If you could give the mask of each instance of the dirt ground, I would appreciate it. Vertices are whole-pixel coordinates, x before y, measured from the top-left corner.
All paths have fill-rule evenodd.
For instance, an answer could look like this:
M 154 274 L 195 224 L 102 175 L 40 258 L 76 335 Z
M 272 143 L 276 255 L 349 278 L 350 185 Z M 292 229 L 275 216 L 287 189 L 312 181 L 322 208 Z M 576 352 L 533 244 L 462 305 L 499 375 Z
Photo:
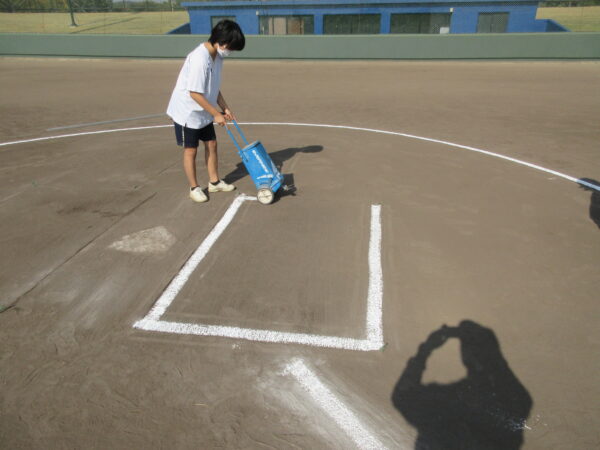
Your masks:
M 338 125 L 392 131 L 486 150 L 600 185 L 600 126 L 600 62 L 402 62 L 226 61 L 222 91 L 240 121 L 263 123 L 243 126 L 250 140 L 259 139 L 298 190 L 267 207 L 247 201 L 177 296 L 165 317 L 186 322 L 357 338 L 364 337 L 368 275 L 370 205 L 381 204 L 384 349 L 368 352 L 135 330 L 132 324 L 144 317 L 239 193 L 256 193 L 224 131 L 218 130 L 221 176 L 237 185 L 237 192 L 212 194 L 206 205 L 190 202 L 177 146 L 164 111 L 182 61 L 1 58 L 0 143 L 27 141 L 0 146 L 0 445 L 5 449 L 294 448 L 351 448 L 358 445 L 311 393 L 283 369 L 299 358 L 379 443 L 388 448 L 591 449 L 600 446 L 598 293 L 600 286 L 600 192 L 535 168 L 442 143 L 363 130 L 265 124 L 270 122 Z M 98 134 L 92 132 L 136 127 L 150 128 Z M 206 183 L 203 159 L 199 159 L 200 180 Z M 77 136 L 37 140 L 69 133 Z

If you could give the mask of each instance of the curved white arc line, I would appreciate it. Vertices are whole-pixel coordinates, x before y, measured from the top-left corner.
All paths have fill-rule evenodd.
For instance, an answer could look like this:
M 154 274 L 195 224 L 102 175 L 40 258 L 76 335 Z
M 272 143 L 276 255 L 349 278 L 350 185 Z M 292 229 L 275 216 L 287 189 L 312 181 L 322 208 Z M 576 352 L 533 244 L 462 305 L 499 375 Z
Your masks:
M 556 176 L 587 187 L 600 192 L 600 186 L 588 182 L 575 177 L 514 158 L 474 147 L 466 146 L 450 142 L 403 133 L 359 127 L 355 127 L 339 125 L 320 124 L 298 123 L 264 122 L 240 122 L 239 125 L 265 125 L 319 127 L 325 128 L 344 129 L 360 131 L 364 131 L 399 136 L 446 145 L 471 151 L 505 160 Z M 10 145 L 55 139 L 87 135 L 98 134 L 111 133 L 123 131 L 131 131 L 171 127 L 173 125 L 155 125 L 157 126 L 137 127 L 97 131 L 45 137 L 25 140 L 0 143 L 0 147 Z
M 249 122 L 247 123 L 240 123 L 240 125 L 277 125 L 300 126 L 306 126 L 345 129 L 360 131 L 365 131 L 383 134 L 394 135 L 430 142 L 437 143 L 449 146 L 463 149 L 479 153 L 498 158 L 554 175 L 587 187 L 600 191 L 600 186 L 590 183 L 572 176 L 521 160 L 496 153 L 481 149 L 436 139 L 396 132 L 366 128 L 336 125 L 318 124 L 288 123 L 267 122 L 261 123 L 255 123 Z
M 26 143 L 57 139 L 72 137 L 82 136 L 86 135 L 103 134 L 126 131 L 146 130 L 148 129 L 161 128 L 172 127 L 172 125 L 158 125 L 156 126 L 136 127 L 128 128 L 105 130 L 85 132 L 69 134 L 43 137 L 24 140 L 0 143 L 0 147 L 5 146 Z

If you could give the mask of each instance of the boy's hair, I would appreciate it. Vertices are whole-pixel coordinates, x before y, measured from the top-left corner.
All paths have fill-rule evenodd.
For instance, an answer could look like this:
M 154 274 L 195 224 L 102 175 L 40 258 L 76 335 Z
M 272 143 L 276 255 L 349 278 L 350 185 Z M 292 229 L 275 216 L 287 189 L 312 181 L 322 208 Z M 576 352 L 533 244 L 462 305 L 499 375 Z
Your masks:
M 218 22 L 211 31 L 209 41 L 212 45 L 216 44 L 223 45 L 227 45 L 228 50 L 241 51 L 245 46 L 245 37 L 241 29 L 237 23 L 227 19 L 225 19 Z

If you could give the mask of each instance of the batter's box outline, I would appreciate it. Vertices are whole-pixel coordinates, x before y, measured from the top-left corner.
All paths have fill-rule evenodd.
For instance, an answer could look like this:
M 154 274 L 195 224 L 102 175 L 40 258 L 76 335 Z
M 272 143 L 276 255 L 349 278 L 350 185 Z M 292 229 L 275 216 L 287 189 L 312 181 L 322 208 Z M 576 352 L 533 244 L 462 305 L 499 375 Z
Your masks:
M 161 319 L 189 278 L 231 222 L 242 204 L 247 201 L 256 201 L 256 197 L 242 194 L 236 197 L 223 216 L 169 284 L 144 318 L 134 323 L 133 327 L 142 330 L 176 334 L 221 337 L 271 343 L 300 344 L 313 346 L 362 351 L 372 351 L 381 349 L 384 345 L 383 338 L 382 313 L 383 283 L 381 256 L 381 205 L 371 205 L 370 238 L 368 256 L 369 278 L 366 321 L 366 337 L 362 339 L 257 329 L 167 321 Z

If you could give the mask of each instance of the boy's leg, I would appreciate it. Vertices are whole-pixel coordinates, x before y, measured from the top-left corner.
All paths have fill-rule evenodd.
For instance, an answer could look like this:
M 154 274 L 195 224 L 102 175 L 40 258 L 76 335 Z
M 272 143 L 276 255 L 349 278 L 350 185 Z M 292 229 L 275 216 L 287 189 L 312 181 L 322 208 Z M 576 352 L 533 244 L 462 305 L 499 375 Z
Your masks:
M 217 141 L 215 140 L 204 141 L 205 149 L 205 160 L 208 172 L 209 178 L 210 183 L 216 183 L 219 181 L 218 170 L 218 160 Z
M 186 128 L 176 123 L 174 123 L 175 132 L 177 144 L 184 147 L 183 150 L 183 163 L 184 171 L 188 180 L 190 187 L 189 195 L 192 200 L 196 202 L 206 202 L 208 198 L 201 188 L 198 185 L 196 174 L 196 160 L 197 150 L 199 142 L 197 138 L 197 133 L 195 130 Z
M 199 203 L 206 202 L 208 198 L 201 188 L 198 185 L 196 175 L 196 167 L 195 160 L 197 152 L 197 148 L 191 147 L 184 147 L 184 155 L 183 159 L 184 169 L 190 185 L 190 191 L 189 195 L 192 200 Z
M 235 186 L 227 183 L 219 179 L 218 170 L 218 163 L 217 140 L 210 140 L 205 142 L 205 157 L 209 178 L 208 191 L 212 193 L 221 191 L 224 192 L 228 192 L 234 190 Z
M 196 162 L 197 148 L 185 147 L 183 154 L 183 160 L 184 170 L 189 183 L 191 188 L 198 186 L 196 174 Z

